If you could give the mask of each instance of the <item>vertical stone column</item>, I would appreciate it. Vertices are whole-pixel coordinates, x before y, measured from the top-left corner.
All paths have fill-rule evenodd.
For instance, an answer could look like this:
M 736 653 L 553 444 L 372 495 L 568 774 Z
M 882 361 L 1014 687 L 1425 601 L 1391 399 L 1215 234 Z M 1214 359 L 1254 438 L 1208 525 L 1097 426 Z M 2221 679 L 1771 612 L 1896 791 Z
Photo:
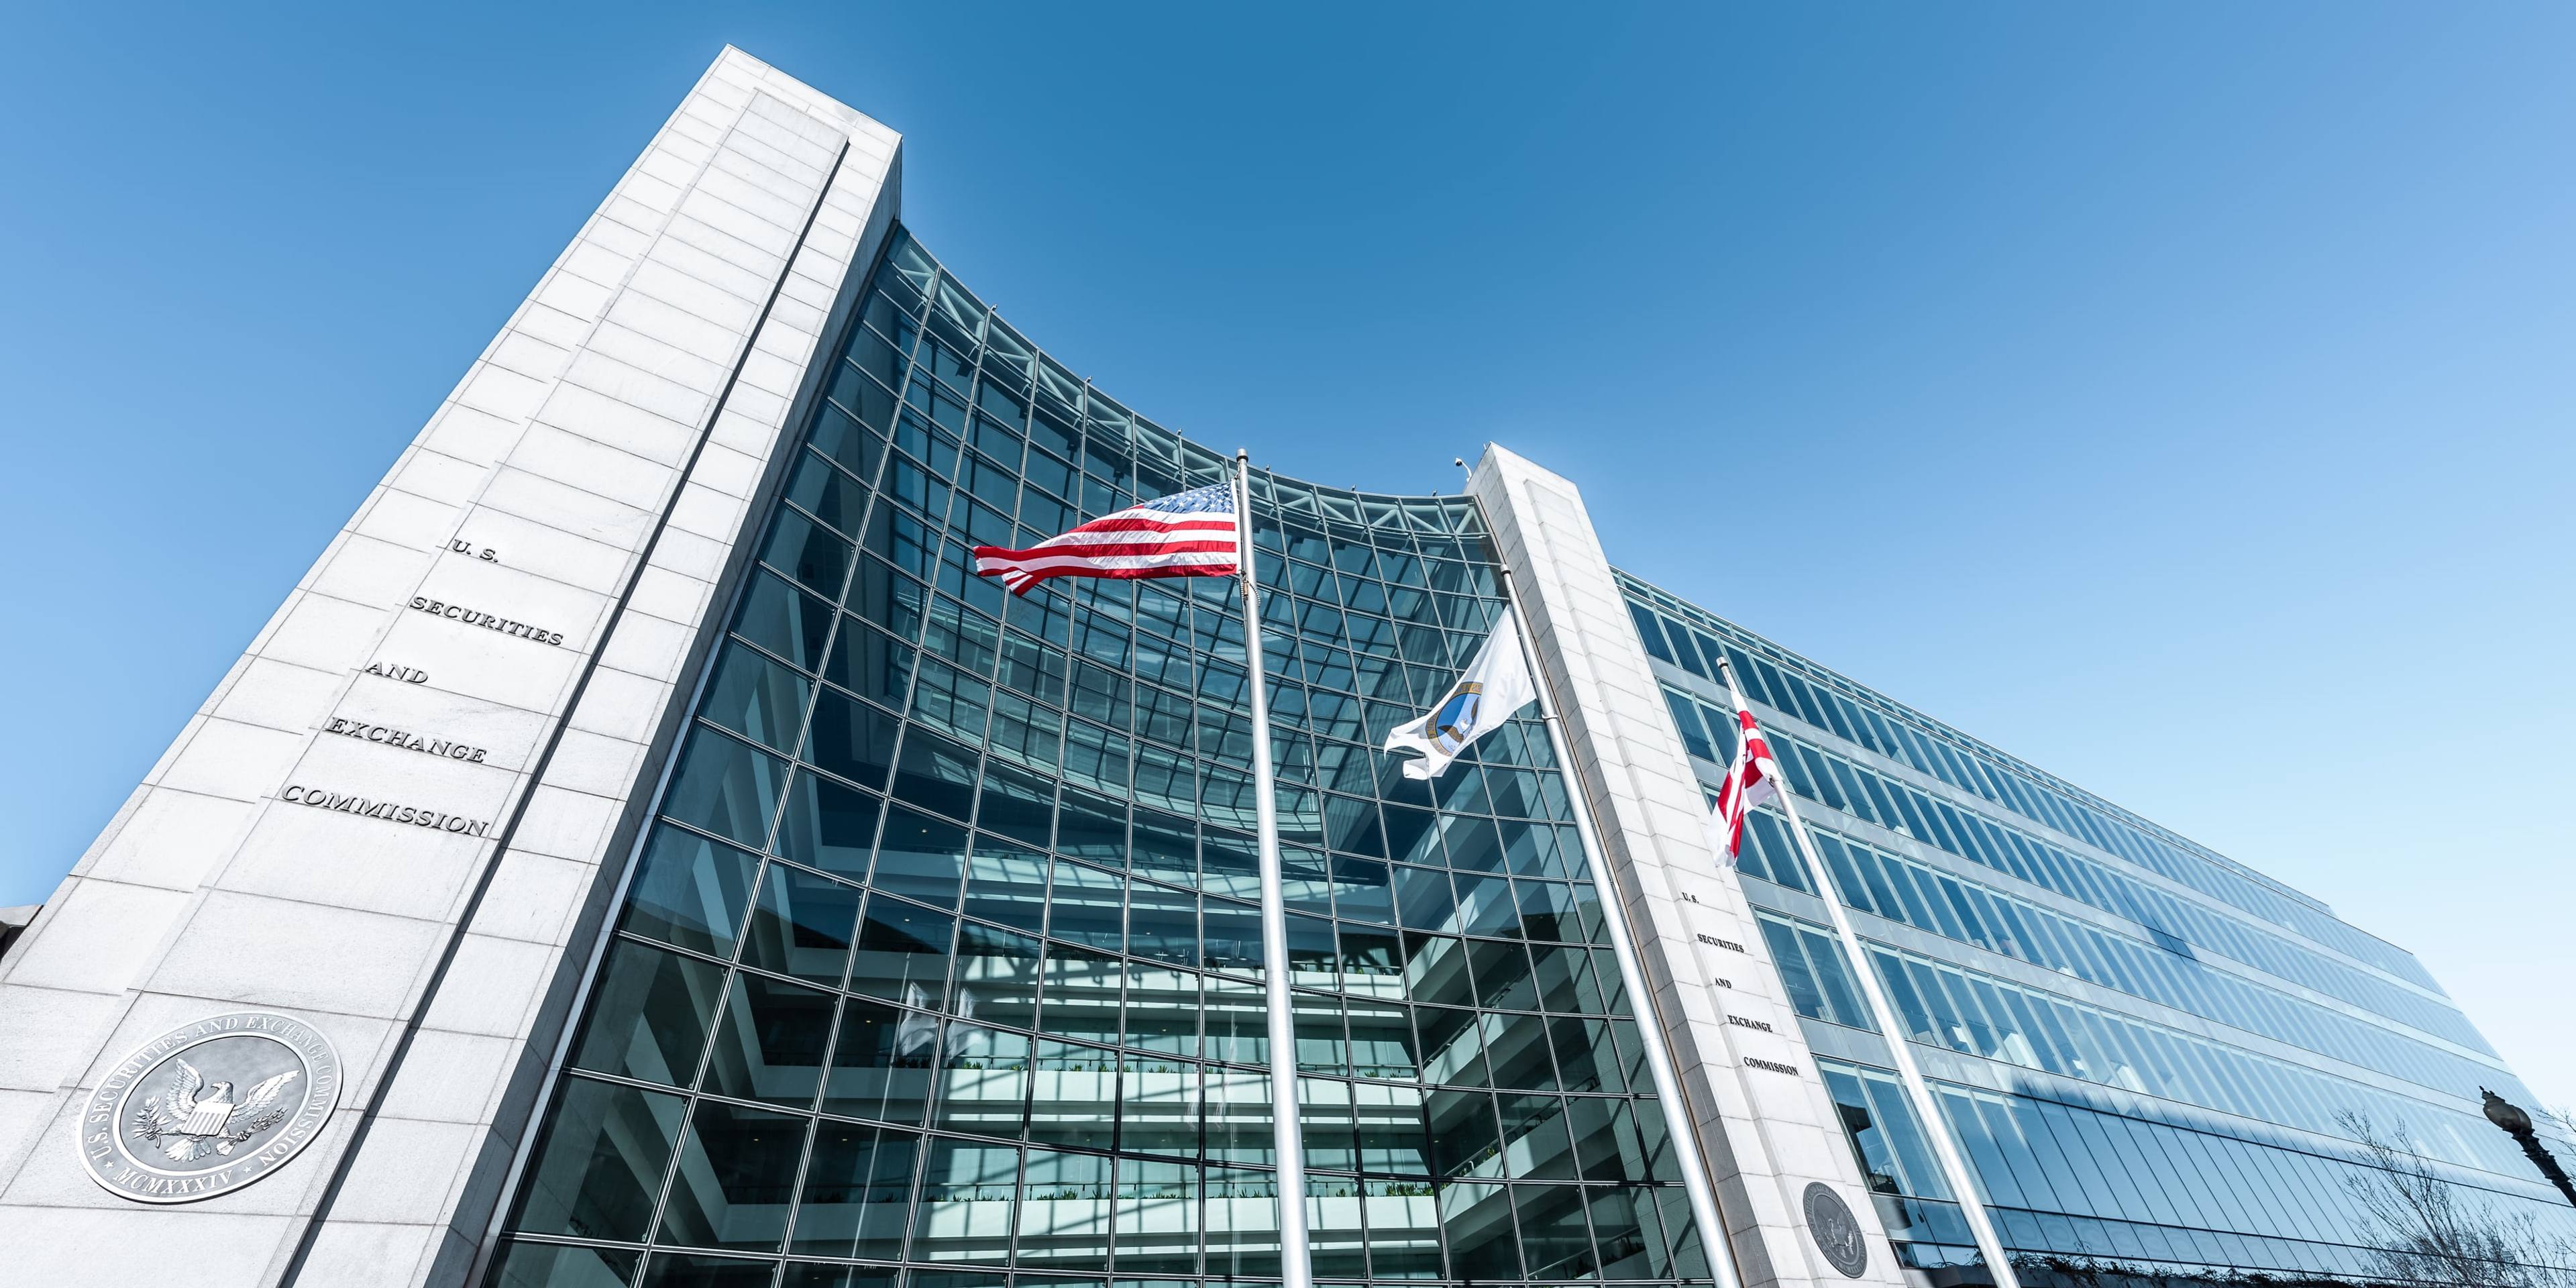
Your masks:
M 817 384 L 848 279 L 871 263 L 894 214 L 899 136 L 731 48 L 720 56 L 157 764 L 0 968 L 0 1245 L 12 1249 L 11 1279 L 54 1285 L 149 1283 L 181 1273 L 193 1285 L 455 1283 L 484 1228 L 563 1009 L 546 988 L 589 950 L 585 913 L 615 869 L 688 668 L 792 410 Z M 93 1087 L 133 1049 L 212 1016 L 247 1012 L 284 1016 L 326 1037 L 341 1063 L 335 1108 L 307 1148 L 256 1182 L 185 1202 L 138 1202 L 93 1180 L 82 1154 L 111 1125 L 83 1116 Z
M 1494 445 L 1477 464 L 1469 485 L 1493 524 L 1500 557 L 1514 570 L 1536 653 L 1563 705 L 1574 779 L 1592 805 L 1608 866 L 1604 896 L 1622 900 L 1647 979 L 1631 982 L 1645 1023 L 1658 1024 L 1674 1052 L 1688 1104 L 1666 1107 L 1677 1133 L 1694 1126 L 1748 1288 L 1776 1285 L 1898 1284 L 1903 1281 L 1751 910 L 1707 835 L 1705 803 L 1578 491 L 1568 480 Z M 1823 1184 L 1858 1221 L 1869 1255 L 1860 1276 L 1848 1276 L 1827 1260 L 1806 1211 L 1806 1190 Z

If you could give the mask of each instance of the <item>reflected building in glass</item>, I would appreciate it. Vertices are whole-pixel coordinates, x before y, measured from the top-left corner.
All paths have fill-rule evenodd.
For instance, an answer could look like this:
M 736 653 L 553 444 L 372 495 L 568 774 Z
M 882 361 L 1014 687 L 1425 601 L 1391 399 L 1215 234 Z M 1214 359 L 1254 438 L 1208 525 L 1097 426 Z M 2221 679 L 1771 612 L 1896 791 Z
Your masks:
M 1293 1254 L 1325 1280 L 1707 1280 L 1680 1168 L 1561 772 L 1535 719 L 1516 720 L 1435 784 L 1407 779 L 1373 739 L 1445 691 L 1504 608 L 1491 539 L 1472 499 L 1372 496 L 1253 476 L 1295 1050 L 1269 1047 L 1245 626 L 1233 580 L 1058 580 L 1020 598 L 969 572 L 973 545 L 1022 546 L 1139 500 L 1231 478 L 1232 463 L 1139 417 L 1037 351 L 898 227 L 877 267 L 757 545 L 621 899 L 539 1142 L 519 1179 L 499 1283 L 565 1283 L 567 1258 L 625 1275 L 652 1248 L 764 1283 L 772 1266 L 725 1255 L 786 1256 L 793 1283 L 843 1284 L 861 1263 L 1166 1278 L 1277 1278 Z M 1311 1244 L 1282 1251 L 1272 1079 L 1295 1078 Z
M 900 220 L 898 140 L 843 106 L 729 50 L 488 356 L 495 366 L 548 329 L 569 355 L 461 480 L 423 577 L 600 545 L 600 606 L 588 616 L 536 578 L 390 596 L 400 627 L 348 652 L 344 693 L 407 700 L 537 656 L 567 665 L 513 698 L 464 688 L 409 717 L 471 724 L 481 704 L 530 714 L 492 756 L 491 839 L 424 857 L 367 851 L 394 823 L 338 818 L 379 886 L 320 883 L 301 906 L 408 920 L 339 931 L 337 962 L 393 958 L 381 1002 L 293 988 L 245 968 L 232 991 L 177 988 L 149 962 L 83 985 L 44 974 L 122 845 L 114 828 L 0 968 L 0 1005 L 39 989 L 133 999 L 158 1022 L 222 1004 L 310 1015 L 361 1063 L 334 1129 L 282 1178 L 196 1212 L 258 1221 L 239 1281 L 575 1288 L 1183 1288 L 1195 1282 L 1781 1284 L 1992 1282 L 1928 1133 L 1951 1132 L 2020 1283 L 2072 1283 L 2109 1270 L 2183 1284 L 2251 1271 L 2298 1283 L 2384 1278 L 2367 1138 L 2390 1141 L 2471 1210 L 2566 1232 L 2576 1221 L 2477 1110 L 2478 1087 L 2529 1097 L 2420 964 L 2298 893 L 1611 567 L 1571 483 L 1493 447 L 1461 496 L 1372 495 L 1249 470 L 1258 624 L 1231 579 L 1054 581 L 1018 598 L 971 572 L 974 545 L 1023 546 L 1142 500 L 1235 478 L 1235 463 L 1077 377 L 995 313 Z M 1508 610 L 1524 622 L 1557 733 L 1530 707 L 1429 783 L 1377 746 L 1441 695 Z M 1745 686 L 1831 872 L 1819 890 L 1767 808 L 1729 870 L 1702 822 L 1734 744 L 1720 657 Z M 296 781 L 415 769 L 327 706 L 243 817 Z M 174 1213 L 72 1188 L 89 1229 L 158 1238 Z M 1265 866 L 1251 686 L 1265 674 L 1278 863 Z M 105 1004 L 66 1052 L 121 1051 L 149 1034 Z M 194 887 L 221 901 L 259 856 L 264 820 Z M 0 1195 L 0 1228 L 52 1200 L 34 1161 Z M 1931 1117 L 1900 1085 L 1889 1042 L 1909 1043 L 1934 1092 Z M 1876 972 L 1902 1032 L 1873 1023 L 1853 972 Z M 451 857 L 454 872 L 400 915 L 391 894 Z M 1846 906 L 1866 944 L 1858 963 L 1830 929 L 1824 898 Z M 1264 882 L 1275 880 L 1285 957 L 1264 950 Z M 444 411 L 387 485 L 445 448 Z M 33 1160 L 72 1152 L 70 1128 L 36 1127 Z M 551 644 L 510 628 L 551 610 L 568 628 Z M 1271 995 L 1284 976 L 1292 1042 L 1274 1046 Z M 654 401 L 700 365 L 706 399 Z M 470 788 L 414 775 L 381 796 Z M 221 928 L 182 920 L 165 957 Z M 319 912 L 280 916 L 289 949 Z

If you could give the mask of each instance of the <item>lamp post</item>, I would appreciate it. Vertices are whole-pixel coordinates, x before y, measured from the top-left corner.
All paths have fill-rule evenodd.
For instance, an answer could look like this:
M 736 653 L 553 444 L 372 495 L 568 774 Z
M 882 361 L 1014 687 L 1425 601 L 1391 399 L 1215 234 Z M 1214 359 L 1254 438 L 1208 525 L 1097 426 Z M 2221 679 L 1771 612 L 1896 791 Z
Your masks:
M 2481 1087 L 2484 1114 L 2495 1125 L 2514 1137 L 2534 1164 L 2572 1204 L 2576 1206 L 2576 1186 L 2556 1160 L 2539 1141 L 2528 1112 Z

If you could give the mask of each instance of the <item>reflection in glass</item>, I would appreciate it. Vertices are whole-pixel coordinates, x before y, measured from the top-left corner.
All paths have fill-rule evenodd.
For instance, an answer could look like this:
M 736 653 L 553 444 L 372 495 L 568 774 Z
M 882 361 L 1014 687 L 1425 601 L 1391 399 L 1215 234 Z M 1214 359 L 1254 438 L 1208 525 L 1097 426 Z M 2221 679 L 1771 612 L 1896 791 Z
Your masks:
M 1561 1280 L 1587 1278 L 1596 1267 L 1581 1189 L 1566 1185 L 1526 1185 L 1511 1187 L 1525 1259 L 1533 1279 Z
M 1367 1275 L 1367 1236 L 1360 1182 L 1348 1177 L 1316 1177 L 1309 1179 L 1306 1202 L 1309 1245 L 1314 1273 L 1320 1277 L 1358 1278 Z
M 1065 582 L 1022 598 L 970 573 L 969 545 L 1028 541 L 1143 498 L 1226 477 L 1224 459 L 1133 418 L 1031 352 L 899 233 L 828 379 L 802 456 L 753 548 L 760 556 L 683 744 L 661 812 L 736 845 L 659 825 L 618 923 L 641 942 L 613 947 L 574 1064 L 727 1099 L 661 1103 L 606 1154 L 630 1169 L 631 1215 L 598 1225 L 628 1243 L 652 1225 L 683 1246 L 606 1268 L 678 1284 L 768 1272 L 759 1256 L 908 1261 L 907 1287 L 1064 1288 L 1185 1288 L 1185 1276 L 1276 1278 L 1280 1268 L 1268 1032 L 1241 624 L 1231 582 Z M 1271 658 L 1299 1085 L 1318 1268 L 1326 1275 L 1433 1279 L 1674 1275 L 1668 1244 L 1691 1245 L 1661 1118 L 1642 1095 L 1640 1056 L 1556 771 L 1534 720 L 1509 723 L 1437 783 L 1404 779 L 1374 745 L 1388 724 L 1434 699 L 1477 646 L 1500 605 L 1479 518 L 1466 501 L 1362 496 L 1256 476 L 1254 537 L 1274 596 L 1258 642 Z M 528 1184 L 591 1162 L 568 1086 Z M 782 1284 L 892 1288 L 896 1272 L 807 1261 L 782 1266 Z
M 778 852 L 791 860 L 855 881 L 867 877 L 883 805 L 877 796 L 845 786 L 807 770 L 800 770 L 789 792 L 779 829 Z
M 913 1220 L 912 1258 L 925 1261 L 1001 1263 L 1007 1259 L 1014 1220 L 1019 1151 L 1012 1147 L 936 1138 L 929 1145 Z
M 970 863 L 965 890 L 967 916 L 1036 934 L 1045 926 L 1048 859 L 1040 852 L 978 836 Z
M 602 971 L 588 1024 L 573 1062 L 575 1067 L 676 1086 L 687 1086 L 695 1074 L 724 977 L 723 967 L 628 940 L 616 941 Z
M 650 1258 L 638 1288 L 770 1288 L 774 1267 L 767 1261 L 689 1253 L 657 1252 Z
M 1117 1165 L 1117 1193 L 1114 1220 L 1116 1267 L 1121 1274 L 1192 1274 L 1198 1269 L 1201 1234 L 1199 1171 L 1194 1164 L 1121 1158 Z
M 966 920 L 960 924 L 952 995 L 954 1012 L 960 1016 L 1023 1028 L 1034 1027 L 1042 947 L 1036 938 Z
M 1124 1002 L 1125 1042 L 1131 1048 L 1184 1058 L 1199 1054 L 1200 975 L 1145 961 L 1130 962 L 1126 975 Z
M 810 684 L 801 676 L 763 655 L 749 650 L 731 649 L 726 651 L 701 703 L 700 715 L 717 725 L 782 753 L 792 751 L 801 728 Z
M 607 1249 L 514 1241 L 504 1247 L 489 1282 L 492 1288 L 626 1288 L 640 1259 L 636 1253 Z
M 827 1122 L 818 1127 L 803 1183 L 789 1250 L 796 1253 L 840 1257 L 894 1258 L 900 1254 L 920 1137 L 912 1132 Z
M 956 925 L 954 916 L 878 894 L 868 899 L 852 963 L 849 988 L 856 993 L 918 1007 L 937 1008 L 945 1003 L 950 951 Z
M 1513 1222 L 1509 1187 L 1487 1183 L 1462 1181 L 1443 1184 L 1438 1189 L 1438 1216 L 1452 1256 L 1453 1271 L 1459 1278 L 1472 1280 L 1517 1279 L 1522 1277 L 1519 1237 Z
M 1116 956 L 1057 943 L 1049 943 L 1044 958 L 1039 1030 L 1052 1036 L 1114 1044 L 1119 1040 L 1120 1000 L 1126 965 Z
M 1017 1259 L 1020 1265 L 1097 1269 L 1108 1264 L 1113 1196 L 1111 1158 L 1103 1155 L 1034 1148 L 1027 1154 L 1023 1192 L 1018 1212 Z
M 802 1152 L 809 1119 L 703 1100 L 695 1107 L 656 1238 L 663 1243 L 752 1251 L 777 1251 L 785 1233 L 795 1169 Z
M 831 994 L 745 972 L 738 972 L 727 998 L 702 1085 L 708 1091 L 737 1098 L 762 1100 L 799 1109 L 810 1105 L 819 1086 L 835 1005 Z
M 940 1129 L 1006 1138 L 1018 1136 L 1029 1088 L 1030 1040 L 1022 1034 L 958 1021 L 946 1026 L 935 1089 L 936 1105 L 932 1125 Z
M 832 987 L 841 983 L 860 906 L 859 889 L 785 864 L 772 863 L 764 875 L 746 932 L 741 962 Z
M 703 730 L 690 739 L 689 747 L 661 807 L 666 814 L 711 834 L 756 849 L 766 844 L 772 815 L 785 783 L 785 762 L 727 736 Z
M 967 829 L 897 805 L 888 812 L 885 830 L 869 882 L 874 888 L 895 893 L 943 909 L 955 909 L 968 844 Z
M 1277 1276 L 1281 1272 L 1276 1183 L 1274 1173 L 1211 1165 L 1205 1173 L 1206 1272 L 1212 1276 Z
M 1265 1074 L 1233 1069 L 1209 1068 L 1205 1080 L 1206 1114 L 1206 1156 L 1213 1161 L 1267 1166 L 1275 1160 L 1275 1139 L 1269 1077 Z
M 1046 1144 L 1100 1144 L 1103 1138 L 1103 1125 L 1116 1123 L 1119 1100 L 1119 1064 L 1117 1053 L 1110 1049 L 1040 1039 L 1036 1042 L 1030 1076 L 1031 1094 L 1026 1130 L 1029 1141 Z
M 620 928 L 716 957 L 731 958 L 759 862 L 757 857 L 668 825 L 657 828 L 638 866 Z
M 523 1184 L 516 1228 L 525 1232 L 640 1243 L 651 1222 L 654 1202 L 681 1126 L 682 1099 L 576 1077 L 562 1084 L 548 1131 Z
M 821 1109 L 825 1112 L 913 1126 L 922 1124 L 931 1086 L 931 1071 L 936 1052 L 937 1021 L 929 1015 L 857 999 L 844 1001 Z

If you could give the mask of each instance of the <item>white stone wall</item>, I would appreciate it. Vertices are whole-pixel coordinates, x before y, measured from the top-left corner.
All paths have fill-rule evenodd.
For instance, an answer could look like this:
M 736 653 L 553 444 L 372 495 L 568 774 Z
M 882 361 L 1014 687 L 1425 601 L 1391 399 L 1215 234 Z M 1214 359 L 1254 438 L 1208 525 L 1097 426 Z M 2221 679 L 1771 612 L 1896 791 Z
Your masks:
M 731 48 L 722 54 L 242 656 L 0 965 L 0 1237 L 10 1283 L 128 1285 L 179 1279 L 199 1288 L 296 1282 L 315 1285 L 453 1283 L 464 1272 L 523 1124 L 529 1069 L 550 1055 L 572 933 L 623 853 L 612 853 L 693 647 L 846 282 L 877 252 L 895 207 L 898 135 Z M 317 1144 L 266 1181 L 199 1203 L 148 1207 L 109 1194 L 82 1170 L 71 1116 L 100 1071 L 152 1036 L 197 1018 L 245 1008 L 288 1012 L 325 1032 L 343 1058 L 347 1085 Z M 480 836 L 462 836 L 286 802 L 291 785 L 394 801 L 489 823 Z M 335 721 L 394 727 L 487 750 L 478 764 L 333 733 Z M 458 605 L 545 631 L 544 641 L 415 610 L 413 603 Z M 299 1265 L 299 1243 L 327 1201 L 327 1220 Z
M 1578 781 L 1598 823 L 1614 896 L 1626 912 L 1652 995 L 1650 1016 L 1668 1039 L 1746 1287 L 1852 1284 L 1828 1264 L 1808 1235 L 1799 1199 L 1810 1182 L 1826 1182 L 1853 1211 L 1869 1240 L 1870 1262 L 1861 1282 L 1894 1285 L 1903 1281 L 1751 910 L 1708 835 L 1702 794 L 1580 496 L 1573 483 L 1498 446 L 1490 446 L 1469 483 L 1493 526 L 1500 556 L 1512 568 L 1537 654 L 1560 705 Z

